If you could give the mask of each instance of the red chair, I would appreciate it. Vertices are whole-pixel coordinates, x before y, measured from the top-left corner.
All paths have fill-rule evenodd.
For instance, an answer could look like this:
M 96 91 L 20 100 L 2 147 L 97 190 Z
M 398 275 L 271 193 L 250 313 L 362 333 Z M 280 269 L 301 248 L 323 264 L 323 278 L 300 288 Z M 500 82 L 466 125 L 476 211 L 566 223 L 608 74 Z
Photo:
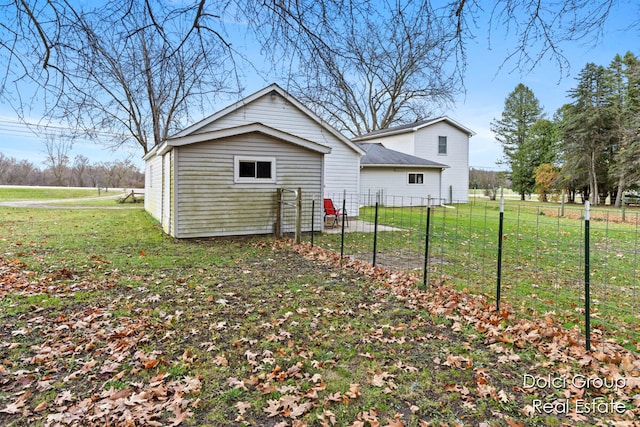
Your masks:
M 331 226 L 332 227 L 338 226 L 338 218 L 346 219 L 346 225 L 349 226 L 348 220 L 348 216 L 346 210 L 343 213 L 340 209 L 336 209 L 331 199 L 326 197 L 324 200 L 324 218 L 325 224 L 328 217 L 333 217 L 333 222 Z

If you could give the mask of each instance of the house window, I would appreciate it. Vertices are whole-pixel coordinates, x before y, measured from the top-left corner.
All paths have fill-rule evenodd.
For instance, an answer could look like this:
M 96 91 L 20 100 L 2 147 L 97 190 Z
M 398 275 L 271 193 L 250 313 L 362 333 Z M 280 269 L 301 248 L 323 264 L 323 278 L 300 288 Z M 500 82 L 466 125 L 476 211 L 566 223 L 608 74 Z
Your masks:
M 276 178 L 275 169 L 276 161 L 275 157 L 254 157 L 234 156 L 234 183 L 276 183 Z
M 424 182 L 424 177 L 423 173 L 409 173 L 408 176 L 408 183 L 411 184 L 423 184 Z
M 447 154 L 447 137 L 445 136 L 439 136 L 438 143 L 438 154 Z

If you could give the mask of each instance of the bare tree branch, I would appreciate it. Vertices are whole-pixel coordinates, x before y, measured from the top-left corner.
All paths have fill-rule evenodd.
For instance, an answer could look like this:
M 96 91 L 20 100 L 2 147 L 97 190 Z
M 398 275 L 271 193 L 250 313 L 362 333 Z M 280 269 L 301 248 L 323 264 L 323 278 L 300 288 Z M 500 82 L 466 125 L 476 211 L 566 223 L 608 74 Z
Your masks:
M 617 0 L 500 0 L 486 12 L 478 0 L 451 0 L 436 7 L 428 0 L 410 2 L 345 0 L 189 0 L 177 3 L 164 0 L 127 1 L 80 5 L 68 0 L 8 0 L 0 6 L 0 63 L 5 65 L 0 83 L 0 95 L 23 117 L 27 107 L 44 105 L 44 120 L 64 120 L 89 136 L 98 129 L 114 134 L 114 146 L 134 140 L 145 153 L 190 119 L 193 110 L 207 111 L 213 99 L 221 93 L 241 90 L 242 84 L 238 69 L 243 65 L 257 68 L 254 58 L 230 45 L 224 23 L 242 24 L 256 37 L 264 52 L 289 80 L 289 85 L 323 117 L 347 133 L 358 134 L 423 117 L 427 113 L 447 104 L 463 86 L 468 42 L 480 34 L 480 23 L 488 22 L 490 30 L 503 29 L 515 41 L 502 64 L 523 70 L 533 69 L 544 59 L 553 59 L 562 72 L 569 66 L 563 50 L 567 43 L 597 41 Z M 27 85 L 33 92 L 22 92 Z

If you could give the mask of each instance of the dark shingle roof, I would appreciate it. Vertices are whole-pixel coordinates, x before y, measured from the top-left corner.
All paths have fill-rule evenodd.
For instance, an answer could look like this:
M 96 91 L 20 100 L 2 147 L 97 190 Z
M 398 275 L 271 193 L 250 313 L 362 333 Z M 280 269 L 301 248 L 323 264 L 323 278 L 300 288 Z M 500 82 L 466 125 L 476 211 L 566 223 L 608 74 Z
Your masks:
M 356 143 L 365 153 L 360 162 L 362 166 L 413 166 L 439 168 L 445 168 L 449 166 L 419 157 L 407 154 L 386 148 L 381 143 Z

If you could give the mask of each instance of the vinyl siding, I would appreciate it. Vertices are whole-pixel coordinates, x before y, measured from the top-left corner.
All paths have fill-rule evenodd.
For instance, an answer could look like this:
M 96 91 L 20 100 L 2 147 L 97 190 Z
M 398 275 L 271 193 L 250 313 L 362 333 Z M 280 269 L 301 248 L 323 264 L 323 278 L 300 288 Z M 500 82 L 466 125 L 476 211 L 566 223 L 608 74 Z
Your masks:
M 174 219 L 173 214 L 173 193 L 174 165 L 173 163 L 174 151 L 172 150 L 163 155 L 163 191 L 162 195 L 163 199 L 162 204 L 162 226 L 164 231 L 170 235 L 174 235 L 173 222 Z
M 442 179 L 440 191 L 440 196 L 444 202 L 450 203 L 450 191 L 448 187 L 452 186 L 453 203 L 466 203 L 468 199 L 469 167 L 469 136 L 457 128 L 445 122 L 439 122 L 432 125 L 413 131 L 400 134 L 380 137 L 366 142 L 380 142 L 387 148 L 413 155 L 450 166 L 442 172 Z M 447 154 L 443 155 L 438 153 L 438 136 L 447 136 Z
M 465 204 L 468 200 L 469 166 L 469 138 L 467 134 L 452 126 L 444 122 L 441 122 L 421 129 L 415 133 L 415 155 L 451 166 L 443 171 L 442 179 L 442 197 L 447 203 L 451 202 L 449 186 L 452 186 L 453 194 L 453 202 L 457 203 L 461 202 Z M 438 154 L 438 136 L 447 136 L 447 155 Z
M 237 126 L 257 122 L 318 143 L 330 147 L 332 151 L 325 156 L 324 177 L 324 194 L 341 193 L 345 190 L 350 194 L 358 193 L 359 187 L 359 161 L 360 155 L 331 133 L 318 124 L 305 113 L 279 95 L 272 99 L 270 95 L 265 95 L 213 122 L 198 132 L 203 132 Z
M 415 153 L 414 137 L 414 132 L 408 132 L 385 137 L 374 138 L 370 140 L 361 141 L 364 143 L 382 143 L 384 147 L 407 154 L 413 155 L 421 157 Z M 437 161 L 436 159 L 428 159 L 430 160 Z
M 377 202 L 387 206 L 426 206 L 428 197 L 440 198 L 440 169 L 424 168 L 406 168 L 398 169 L 390 167 L 366 167 L 361 170 L 361 198 L 368 206 Z M 424 184 L 408 184 L 408 173 L 424 173 Z
M 145 162 L 145 190 L 144 207 L 153 217 L 159 221 L 161 221 L 162 215 L 162 184 L 163 180 L 162 171 L 162 158 L 158 156 L 155 156 Z
M 301 187 L 303 192 L 317 194 L 321 192 L 323 155 L 261 134 L 254 133 L 207 142 L 197 143 L 177 148 L 176 177 L 178 184 L 176 195 L 176 238 L 273 233 L 276 220 L 276 192 L 278 188 L 285 187 L 295 189 Z M 245 156 L 276 157 L 276 183 L 234 183 L 234 155 Z M 310 222 L 310 217 L 304 222 Z

